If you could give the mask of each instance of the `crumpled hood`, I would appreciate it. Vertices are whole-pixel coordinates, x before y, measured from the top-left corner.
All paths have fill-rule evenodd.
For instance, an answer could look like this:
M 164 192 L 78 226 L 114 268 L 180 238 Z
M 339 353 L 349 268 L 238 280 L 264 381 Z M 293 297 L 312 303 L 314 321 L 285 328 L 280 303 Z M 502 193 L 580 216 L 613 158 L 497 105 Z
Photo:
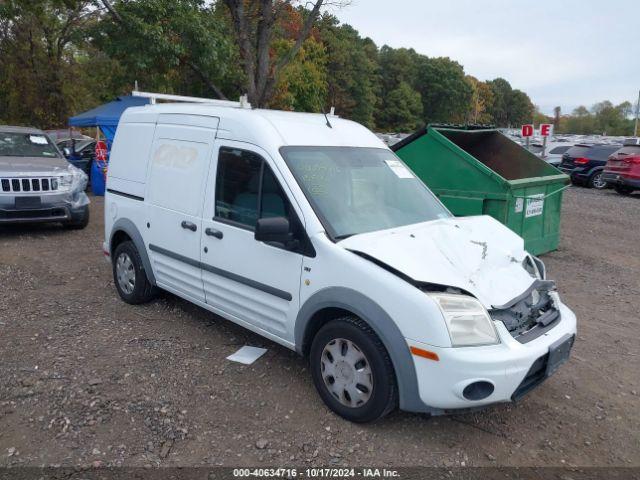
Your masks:
M 526 290 L 536 280 L 521 266 L 526 254 L 523 239 L 491 217 L 487 216 L 444 219 L 392 229 L 356 235 L 339 242 L 340 246 L 351 251 L 363 253 L 378 260 L 418 282 L 432 283 L 460 288 L 472 294 L 488 308 L 505 304 Z
M 7 176 L 23 174 L 31 174 L 35 173 L 40 174 L 46 173 L 63 174 L 68 168 L 70 164 L 66 159 L 58 157 L 28 157 L 0 156 L 0 176 Z

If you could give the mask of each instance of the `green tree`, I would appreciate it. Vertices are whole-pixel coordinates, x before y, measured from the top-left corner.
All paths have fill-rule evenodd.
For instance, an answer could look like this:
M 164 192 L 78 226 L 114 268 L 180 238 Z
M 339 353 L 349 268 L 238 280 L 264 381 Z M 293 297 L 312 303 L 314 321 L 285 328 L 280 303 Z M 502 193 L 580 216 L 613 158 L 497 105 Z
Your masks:
M 595 124 L 598 132 L 607 135 L 628 135 L 632 134 L 631 127 L 632 123 L 628 117 L 632 110 L 632 106 L 630 102 L 624 102 L 615 107 L 610 101 L 604 101 L 596 104 L 592 107 L 592 111 L 595 117 Z
M 397 49 L 385 45 L 379 50 L 378 59 L 380 71 L 380 97 L 375 114 L 377 128 L 389 131 L 403 131 L 412 130 L 424 122 L 423 117 L 422 97 L 415 87 L 417 80 L 419 54 L 412 49 L 401 48 Z
M 595 133 L 596 126 L 594 117 L 585 106 L 580 106 L 573 110 L 572 115 L 567 118 L 562 129 L 562 133 L 588 134 Z
M 220 0 L 228 9 L 232 19 L 233 31 L 238 45 L 240 58 L 244 73 L 244 85 L 251 103 L 257 107 L 266 106 L 275 92 L 275 88 L 284 69 L 297 55 L 319 17 L 322 7 L 330 4 L 337 5 L 341 1 L 317 0 L 306 2 L 294 0 L 259 0 L 255 1 L 235 0 Z M 281 27 L 281 21 L 296 5 L 305 10 L 300 28 L 295 30 L 295 37 L 289 49 L 274 56 L 273 43 L 276 38 L 277 29 Z M 307 3 L 311 8 L 306 11 Z
M 509 125 L 509 99 L 512 92 L 512 88 L 508 81 L 502 78 L 497 78 L 487 82 L 491 89 L 493 96 L 493 101 L 488 110 L 495 124 L 499 126 L 504 127 Z
M 512 91 L 508 99 L 508 113 L 507 118 L 508 125 L 520 125 L 534 121 L 534 106 L 527 94 L 517 89 Z
M 556 106 L 555 108 L 554 106 L 554 116 L 553 120 L 555 131 L 559 131 L 560 127 L 561 119 L 561 113 L 562 111 L 560 106 Z
M 35 2 L 27 0 L 6 0 L 0 3 L 0 55 L 2 59 L 0 71 L 0 115 L 5 122 L 49 128 L 66 124 L 67 117 L 85 105 L 91 93 L 88 88 L 85 73 L 77 53 L 78 46 L 82 44 L 87 31 L 95 20 L 96 14 L 93 2 L 78 0 L 50 0 Z
M 271 108 L 312 112 L 318 112 L 323 110 L 327 94 L 327 81 L 326 66 L 327 58 L 323 45 L 310 37 L 303 45 L 295 59 L 287 66 L 280 77 L 275 93 L 269 104 Z M 280 39 L 274 43 L 274 51 L 290 49 L 293 40 Z
M 329 15 L 324 15 L 318 25 L 319 38 L 325 47 L 327 56 L 326 74 L 328 95 L 326 103 L 328 107 L 334 106 L 338 115 L 355 120 L 373 129 L 374 123 L 374 114 L 378 100 L 379 84 L 377 57 L 377 46 L 369 39 L 364 39 L 360 37 L 357 31 L 348 25 L 340 25 L 336 17 Z
M 419 127 L 424 124 L 423 118 L 422 101 L 420 94 L 416 91 L 407 83 L 402 80 L 398 86 L 387 94 L 386 103 L 386 107 L 384 110 L 384 115 L 377 126 L 382 130 L 403 132 L 416 130 Z
M 139 79 L 146 89 L 163 91 L 169 93 L 188 93 L 192 95 L 213 96 L 224 99 L 228 95 L 238 96 L 242 75 L 238 65 L 237 48 L 231 40 L 231 28 L 229 18 L 222 9 L 207 5 L 203 0 L 136 0 L 111 2 L 103 0 L 111 15 L 103 19 L 94 35 L 94 44 L 123 65 L 129 85 Z
M 534 111 L 532 117 L 532 122 L 536 125 L 544 124 L 548 123 L 552 123 L 552 118 L 546 115 L 541 112 L 538 106 L 534 106 Z
M 634 126 L 633 121 L 630 117 L 633 111 L 633 105 L 629 102 L 623 102 L 615 107 L 612 102 L 606 100 L 595 104 L 590 110 L 584 106 L 580 106 L 573 110 L 571 115 L 562 117 L 559 131 L 563 133 L 588 134 L 601 134 L 617 136 L 621 136 L 632 135 Z
M 439 122 L 454 122 L 459 123 L 464 122 L 468 111 L 473 92 L 471 87 L 466 79 L 462 65 L 445 57 L 435 58 L 420 57 L 418 66 L 416 90 L 421 94 L 423 105 L 423 114 L 427 123 Z
M 516 89 L 514 90 L 507 80 L 502 78 L 498 78 L 491 81 L 487 82 L 492 90 L 494 98 L 493 104 L 489 110 L 492 117 L 496 125 L 503 127 L 516 126 L 533 121 L 534 109 L 534 105 L 526 93 Z
M 472 90 L 472 94 L 469 107 L 468 122 L 474 124 L 489 124 L 493 122 L 490 112 L 493 104 L 494 98 L 493 92 L 489 84 L 485 82 L 481 82 L 476 78 L 472 76 L 467 76 L 466 78 Z

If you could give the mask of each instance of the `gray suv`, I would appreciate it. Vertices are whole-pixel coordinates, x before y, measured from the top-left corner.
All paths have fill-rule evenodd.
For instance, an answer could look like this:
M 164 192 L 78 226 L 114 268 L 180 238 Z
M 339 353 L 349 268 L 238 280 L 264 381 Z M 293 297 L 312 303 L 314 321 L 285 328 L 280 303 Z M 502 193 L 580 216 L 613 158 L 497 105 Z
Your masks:
M 0 224 L 32 222 L 60 222 L 67 228 L 80 229 L 86 227 L 89 221 L 89 200 L 85 192 L 88 178 L 85 173 L 68 162 L 56 146 L 43 131 L 32 128 L 5 126 L 0 126 Z

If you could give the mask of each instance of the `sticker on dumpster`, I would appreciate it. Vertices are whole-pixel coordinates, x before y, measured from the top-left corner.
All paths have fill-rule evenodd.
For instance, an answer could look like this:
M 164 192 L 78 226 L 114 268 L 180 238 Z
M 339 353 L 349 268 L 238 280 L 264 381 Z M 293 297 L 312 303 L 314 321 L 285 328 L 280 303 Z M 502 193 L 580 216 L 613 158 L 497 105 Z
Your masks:
M 521 213 L 523 210 L 524 203 L 524 199 L 522 198 L 516 198 L 515 207 L 515 213 Z
M 411 172 L 401 161 L 397 160 L 385 160 L 385 162 L 397 177 L 402 178 L 414 178 L 414 176 Z
M 525 217 L 529 217 L 538 216 L 543 213 L 544 201 L 544 195 L 535 195 L 539 198 L 527 198 L 527 204 L 525 213 Z

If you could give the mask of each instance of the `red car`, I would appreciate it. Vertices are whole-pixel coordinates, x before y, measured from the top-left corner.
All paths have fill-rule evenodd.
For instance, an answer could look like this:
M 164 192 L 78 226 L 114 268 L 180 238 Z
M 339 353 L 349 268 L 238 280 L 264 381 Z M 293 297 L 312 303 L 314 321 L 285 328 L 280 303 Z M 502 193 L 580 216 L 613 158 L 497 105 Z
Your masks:
M 640 190 L 640 139 L 630 139 L 624 143 L 623 147 L 610 156 L 603 172 L 602 179 L 612 186 L 620 194 L 627 195 L 631 193 L 635 190 Z

